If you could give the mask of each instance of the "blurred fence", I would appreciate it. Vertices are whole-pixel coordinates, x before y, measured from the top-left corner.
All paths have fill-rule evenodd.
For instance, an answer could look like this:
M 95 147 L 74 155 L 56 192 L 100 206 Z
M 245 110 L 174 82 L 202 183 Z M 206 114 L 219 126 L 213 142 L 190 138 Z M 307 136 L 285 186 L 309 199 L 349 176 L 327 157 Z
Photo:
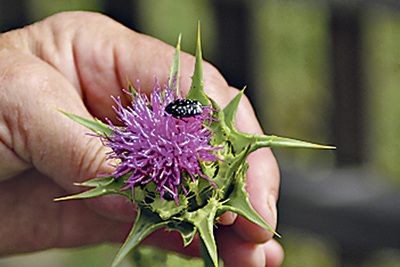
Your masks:
M 184 26 L 191 15 L 192 29 L 196 27 L 196 21 L 203 18 L 192 14 L 207 14 L 205 21 L 205 48 L 208 44 L 214 49 L 205 55 L 207 59 L 219 68 L 230 84 L 239 88 L 248 85 L 247 94 L 254 104 L 266 132 L 272 130 L 277 134 L 334 144 L 338 149 L 334 152 L 285 152 L 277 151 L 278 159 L 282 159 L 282 180 L 281 199 L 279 204 L 281 225 L 304 229 L 335 240 L 339 247 L 343 264 L 362 261 L 373 251 L 384 247 L 400 248 L 400 192 L 394 181 L 399 181 L 400 169 L 398 164 L 400 153 L 400 77 L 400 22 L 400 3 L 393 1 L 237 1 L 135 1 L 126 0 L 82 1 L 53 1 L 63 3 L 67 8 L 52 8 L 47 13 L 31 10 L 42 10 L 36 6 L 50 5 L 50 1 L 2 0 L 0 4 L 0 26 L 2 31 L 22 26 L 55 11 L 71 9 L 84 9 L 101 11 L 131 28 L 158 36 L 158 32 L 170 33 L 173 43 L 176 39 L 175 27 Z M 194 9 L 188 15 L 183 7 L 172 8 L 176 14 L 162 16 L 168 2 Z M 164 21 L 157 24 L 156 18 Z M 74 4 L 69 7 L 64 2 Z M 321 167 L 313 167 L 313 162 Z M 329 159 L 327 164 L 324 157 Z

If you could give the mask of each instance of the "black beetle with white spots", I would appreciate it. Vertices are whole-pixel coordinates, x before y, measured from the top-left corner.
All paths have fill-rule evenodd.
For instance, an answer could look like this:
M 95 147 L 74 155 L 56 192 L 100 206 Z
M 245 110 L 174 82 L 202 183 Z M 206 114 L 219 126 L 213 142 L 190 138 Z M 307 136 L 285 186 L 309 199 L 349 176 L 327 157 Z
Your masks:
M 174 117 L 178 119 L 191 117 L 202 114 L 203 112 L 203 108 L 200 102 L 192 100 L 182 99 L 177 99 L 166 106 L 165 111 L 170 114 Z

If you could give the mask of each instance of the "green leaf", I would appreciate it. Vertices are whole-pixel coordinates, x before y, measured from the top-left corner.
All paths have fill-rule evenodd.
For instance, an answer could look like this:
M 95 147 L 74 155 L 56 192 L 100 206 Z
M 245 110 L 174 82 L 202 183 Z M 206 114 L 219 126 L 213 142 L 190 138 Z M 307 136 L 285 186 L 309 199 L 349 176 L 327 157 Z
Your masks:
M 228 202 L 220 209 L 224 212 L 227 211 L 231 211 L 238 214 L 246 219 L 251 222 L 258 225 L 280 237 L 280 235 L 267 223 L 264 220 L 254 209 L 251 205 L 248 198 L 248 194 L 244 194 L 243 192 L 235 191 L 230 195 Z
M 181 235 L 184 242 L 184 245 L 185 247 L 189 245 L 194 239 L 197 233 L 197 229 L 193 224 L 178 222 L 180 223 L 176 226 L 176 230 L 180 232 Z
M 129 92 L 133 95 L 131 96 L 135 96 L 138 94 L 137 92 L 132 85 L 127 75 L 126 79 L 127 79 L 128 88 Z M 134 98 L 132 97 L 132 101 L 134 102 Z
M 207 248 L 203 239 L 200 239 L 200 244 L 201 254 L 204 262 L 204 266 L 207 267 L 215 267 L 215 265 L 209 253 L 208 252 Z
M 78 199 L 84 199 L 96 197 L 113 194 L 117 194 L 122 195 L 131 199 L 131 195 L 129 190 L 120 190 L 125 184 L 122 178 L 116 179 L 109 177 L 103 177 L 101 178 L 95 179 L 76 185 L 84 186 L 88 186 L 92 187 L 95 186 L 95 188 L 89 190 L 78 194 L 54 199 L 54 201 L 60 201 Z
M 114 182 L 115 178 L 111 176 L 102 176 L 104 177 L 94 178 L 96 179 L 91 179 L 81 183 L 74 183 L 74 185 L 81 186 L 91 187 L 104 186 L 109 184 L 113 182 Z
M 324 149 L 335 149 L 335 147 L 331 146 L 321 145 L 308 142 L 299 140 L 281 137 L 276 136 L 272 135 L 271 136 L 263 135 L 253 135 L 255 139 L 255 141 L 252 146 L 251 151 L 252 152 L 262 147 L 284 147 L 301 148 Z
M 228 200 L 221 208 L 219 212 L 231 211 L 238 214 L 247 219 L 247 220 L 264 228 L 278 236 L 280 235 L 271 227 L 264 220 L 254 209 L 250 203 L 248 194 L 245 188 L 246 184 L 245 182 L 246 178 L 246 172 L 247 168 L 241 170 L 237 177 L 236 181 L 234 185 L 234 188 L 230 195 Z
M 198 26 L 197 44 L 196 51 L 196 57 L 194 74 L 192 78 L 192 82 L 189 93 L 186 95 L 186 99 L 190 99 L 199 101 L 203 106 L 205 106 L 209 105 L 209 100 L 207 96 L 205 95 L 203 79 L 203 66 L 202 51 L 201 47 L 200 28 L 200 23 Z
M 235 176 L 240 175 L 241 168 L 242 169 L 249 164 L 246 161 L 247 156 L 249 155 L 251 146 L 253 139 L 249 139 L 251 140 L 247 143 L 247 148 L 240 151 L 241 152 L 234 157 L 231 152 L 224 156 L 225 162 L 220 163 L 220 168 L 217 176 L 214 180 L 218 187 L 221 191 L 220 192 L 222 199 L 226 199 L 225 195 L 226 191 L 234 180 L 239 179 Z
M 112 264 L 112 267 L 115 267 L 119 265 L 123 259 L 127 256 L 130 251 L 134 248 L 150 234 L 156 230 L 167 225 L 169 221 L 164 221 L 158 216 L 149 210 L 145 208 L 140 208 L 136 217 L 134 225 L 132 229 L 124 243 L 118 252 Z
M 186 196 L 182 195 L 179 195 L 179 205 L 176 204 L 175 200 L 163 200 L 159 197 L 156 197 L 153 201 L 150 206 L 153 212 L 157 213 L 162 219 L 166 220 L 175 215 L 181 212 L 185 209 L 187 208 L 187 200 Z
M 178 38 L 178 42 L 176 48 L 174 57 L 172 65 L 170 70 L 169 77 L 169 88 L 172 88 L 175 77 L 176 79 L 176 84 L 175 89 L 178 96 L 178 97 L 182 97 L 181 94 L 179 87 L 180 69 L 180 53 L 181 37 L 181 33 Z
M 177 217 L 170 220 L 169 221 L 166 227 L 167 232 L 168 231 L 178 231 L 181 235 L 184 242 L 184 246 L 186 246 L 190 244 L 193 240 L 197 233 L 197 229 L 193 224 L 186 221 L 181 221 L 179 217 Z
M 207 253 L 214 265 L 214 266 L 218 266 L 218 256 L 217 249 L 214 237 L 214 225 L 216 214 L 220 205 L 219 201 L 215 198 L 211 198 L 207 204 L 202 208 L 192 212 L 188 212 L 184 213 L 181 217 L 186 221 L 190 222 L 195 225 L 198 230 L 200 237 L 204 243 L 208 253 Z
M 235 125 L 236 115 L 240 101 L 244 93 L 244 89 L 243 89 L 232 99 L 224 109 L 223 111 L 225 118 L 225 122 L 230 129 L 234 129 Z
M 189 245 L 193 240 L 197 232 L 196 228 L 193 224 L 186 221 L 182 221 L 181 219 L 173 219 L 164 220 L 155 213 L 146 207 L 140 207 L 132 229 L 130 233 L 122 246 L 118 252 L 112 264 L 112 267 L 115 267 L 119 265 L 123 259 L 127 256 L 129 252 L 137 246 L 149 235 L 158 229 L 165 227 L 167 231 L 178 231 L 181 235 L 184 242 L 184 246 Z
M 114 132 L 110 129 L 108 125 L 104 123 L 97 119 L 95 119 L 95 121 L 84 118 L 80 116 L 76 115 L 57 109 L 57 110 L 73 120 L 86 127 L 94 132 L 99 135 L 107 137 L 107 136 L 111 136 Z
M 227 141 L 232 130 L 225 124 L 226 119 L 225 118 L 224 112 L 221 112 L 221 108 L 219 106 L 212 98 L 208 99 L 210 100 L 213 109 L 220 111 L 220 112 L 213 112 L 213 118 L 215 119 L 211 124 L 210 128 L 214 133 L 212 137 L 213 145 L 216 146 L 223 145 Z

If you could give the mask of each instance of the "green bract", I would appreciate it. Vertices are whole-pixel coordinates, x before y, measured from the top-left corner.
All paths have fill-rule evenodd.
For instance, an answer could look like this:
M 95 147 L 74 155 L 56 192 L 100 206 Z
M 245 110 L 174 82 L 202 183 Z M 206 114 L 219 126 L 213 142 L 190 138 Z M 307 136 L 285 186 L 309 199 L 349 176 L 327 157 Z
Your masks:
M 200 162 L 202 173 L 215 183 L 216 187 L 205 179 L 201 179 L 185 181 L 188 194 L 181 193 L 178 198 L 179 205 L 172 199 L 163 200 L 154 191 L 154 185 L 150 183 L 134 187 L 134 201 L 130 190 L 119 190 L 127 185 L 123 181 L 128 178 L 129 174 L 116 179 L 110 176 L 93 179 L 77 185 L 83 186 L 94 187 L 90 190 L 76 195 L 56 199 L 61 200 L 81 199 L 113 194 L 124 195 L 138 206 L 138 213 L 133 228 L 115 258 L 112 266 L 117 266 L 128 253 L 133 249 L 147 236 L 154 231 L 163 227 L 169 231 L 178 231 L 181 235 L 185 246 L 191 243 L 198 232 L 202 243 L 205 261 L 207 266 L 218 266 L 218 254 L 214 236 L 214 227 L 217 218 L 227 211 L 236 213 L 250 221 L 276 234 L 274 230 L 258 215 L 249 202 L 249 196 L 245 189 L 248 164 L 245 160 L 249 154 L 262 147 L 277 147 L 333 148 L 287 138 L 246 133 L 236 130 L 234 126 L 238 106 L 244 91 L 239 92 L 223 110 L 210 98 L 205 94 L 203 82 L 203 66 L 200 39 L 200 35 L 198 34 L 195 69 L 192 84 L 189 92 L 184 98 L 198 101 L 204 106 L 211 106 L 220 112 L 213 112 L 210 128 L 214 133 L 211 140 L 211 145 L 224 148 L 215 151 L 216 155 L 220 160 L 209 162 Z M 113 132 L 108 126 L 98 120 L 92 121 L 69 113 L 63 112 L 67 116 L 90 129 L 100 136 L 110 136 Z M 178 44 L 170 73 L 170 87 L 175 77 L 177 82 L 175 89 L 179 94 L 179 68 L 180 40 Z M 133 95 L 137 94 L 128 80 L 130 90 Z

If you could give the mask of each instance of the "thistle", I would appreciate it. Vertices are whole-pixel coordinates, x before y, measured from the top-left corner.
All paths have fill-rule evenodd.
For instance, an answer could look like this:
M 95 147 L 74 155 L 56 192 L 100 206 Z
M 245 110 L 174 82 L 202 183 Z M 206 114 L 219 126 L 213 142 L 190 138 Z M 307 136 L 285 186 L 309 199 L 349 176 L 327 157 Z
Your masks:
M 179 87 L 179 66 L 180 40 L 177 46 L 167 85 L 161 86 L 156 81 L 149 98 L 140 92 L 140 86 L 136 91 L 128 80 L 128 93 L 131 97 L 131 105 L 123 107 L 119 98 L 114 98 L 117 107 L 113 107 L 122 126 L 114 126 L 109 119 L 106 124 L 98 120 L 93 121 L 65 112 L 64 114 L 93 131 L 102 141 L 103 145 L 112 149 L 107 158 L 116 163 L 114 172 L 109 175 L 103 175 L 77 185 L 94 188 L 82 193 L 57 199 L 65 200 L 91 198 L 111 194 L 124 195 L 138 206 L 138 213 L 131 231 L 115 258 L 111 266 L 117 266 L 128 253 L 133 249 L 148 235 L 159 228 L 164 228 L 169 231 L 177 231 L 181 234 L 185 247 L 192 242 L 197 233 L 200 237 L 206 266 L 218 266 L 218 255 L 214 235 L 214 225 L 218 218 L 226 211 L 237 213 L 251 222 L 277 234 L 257 213 L 251 206 L 245 187 L 248 164 L 245 160 L 249 154 L 262 147 L 277 147 L 333 148 L 287 138 L 246 133 L 236 130 L 234 126 L 236 114 L 243 90 L 236 95 L 224 109 L 220 108 L 216 102 L 205 94 L 204 88 L 200 34 L 198 34 L 195 68 L 191 88 L 185 97 Z
M 114 132 L 109 136 L 98 135 L 104 146 L 111 148 L 108 158 L 118 162 L 111 176 L 116 179 L 123 177 L 129 177 L 123 180 L 128 184 L 122 190 L 131 189 L 133 195 L 136 185 L 154 184 L 156 194 L 160 193 L 160 197 L 163 201 L 165 193 L 179 205 L 178 197 L 180 192 L 188 194 L 187 186 L 189 182 L 194 182 L 199 178 L 203 178 L 213 184 L 212 180 L 201 172 L 200 161 L 212 162 L 219 159 L 212 152 L 221 148 L 212 146 L 210 142 L 212 134 L 208 127 L 204 127 L 206 120 L 213 120 L 210 116 L 212 110 L 208 107 L 193 109 L 194 101 L 188 101 L 179 97 L 175 89 L 176 79 L 174 79 L 171 87 L 165 85 L 163 90 L 156 81 L 149 100 L 145 95 L 140 93 L 140 87 L 137 93 L 129 93 L 132 98 L 132 106 L 123 107 L 119 98 L 114 100 L 117 105 L 114 109 L 118 120 L 124 124 L 120 127 L 116 127 L 109 121 L 109 128 Z M 184 114 L 185 105 L 189 106 L 189 114 Z M 185 115 L 185 119 L 180 118 Z

